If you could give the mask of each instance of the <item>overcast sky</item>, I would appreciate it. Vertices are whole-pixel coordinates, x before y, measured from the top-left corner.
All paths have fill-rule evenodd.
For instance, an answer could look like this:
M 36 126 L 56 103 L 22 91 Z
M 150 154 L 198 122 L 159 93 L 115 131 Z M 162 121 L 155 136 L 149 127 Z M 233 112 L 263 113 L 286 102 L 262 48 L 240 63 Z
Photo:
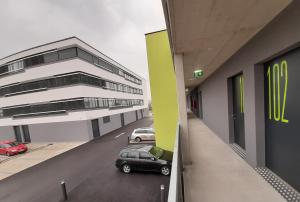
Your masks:
M 1 33 L 0 42 L 0 58 L 4 57 L 8 55 L 34 46 L 72 36 L 76 36 L 133 71 L 148 80 L 148 73 L 147 58 L 144 33 L 165 29 L 165 23 L 161 4 L 161 0 L 1 0 L 0 13 L 0 19 Z

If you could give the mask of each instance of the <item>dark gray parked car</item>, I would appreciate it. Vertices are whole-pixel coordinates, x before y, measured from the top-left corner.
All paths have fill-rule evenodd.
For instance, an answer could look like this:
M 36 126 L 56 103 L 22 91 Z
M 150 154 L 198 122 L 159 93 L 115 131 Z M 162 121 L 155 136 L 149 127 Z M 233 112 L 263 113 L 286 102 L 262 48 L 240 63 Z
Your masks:
M 169 175 L 171 171 L 172 152 L 166 151 L 161 148 L 150 145 L 135 145 L 126 148 L 121 151 L 118 158 L 115 163 L 117 168 L 121 169 L 125 173 L 129 173 L 134 170 L 143 171 L 148 171 L 159 172 L 164 175 Z

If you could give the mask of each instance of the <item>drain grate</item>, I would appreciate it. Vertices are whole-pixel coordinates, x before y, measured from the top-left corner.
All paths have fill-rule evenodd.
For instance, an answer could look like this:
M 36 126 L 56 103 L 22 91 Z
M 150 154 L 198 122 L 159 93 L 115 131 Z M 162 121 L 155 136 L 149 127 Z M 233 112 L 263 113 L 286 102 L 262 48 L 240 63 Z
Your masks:
M 300 202 L 300 196 L 299 192 L 298 192 L 283 180 L 270 170 L 268 168 L 264 167 L 258 167 L 254 169 L 266 180 L 266 181 L 272 185 L 275 190 L 279 193 L 289 202 Z
M 244 149 L 243 149 L 238 145 L 234 143 L 229 145 L 231 146 L 231 147 L 241 158 L 246 159 L 246 154 Z

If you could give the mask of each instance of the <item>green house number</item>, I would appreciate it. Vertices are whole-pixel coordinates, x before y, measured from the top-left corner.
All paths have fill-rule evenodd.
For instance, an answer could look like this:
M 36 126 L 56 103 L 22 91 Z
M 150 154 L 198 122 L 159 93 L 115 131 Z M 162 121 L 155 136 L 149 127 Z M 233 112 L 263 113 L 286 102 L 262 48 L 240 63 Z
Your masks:
M 288 123 L 290 121 L 285 118 L 285 116 L 286 96 L 288 84 L 288 66 L 287 61 L 283 60 L 280 64 L 277 63 L 273 64 L 273 67 L 269 66 L 267 71 L 268 83 L 268 100 L 269 110 L 268 108 L 269 114 L 269 118 L 270 120 L 274 119 L 276 121 L 280 121 L 284 123 Z M 281 102 L 281 91 L 280 93 L 281 81 L 284 86 L 283 98 L 282 105 Z M 273 90 L 273 97 L 272 94 L 272 88 Z M 273 107 L 272 109 L 272 105 L 273 103 Z

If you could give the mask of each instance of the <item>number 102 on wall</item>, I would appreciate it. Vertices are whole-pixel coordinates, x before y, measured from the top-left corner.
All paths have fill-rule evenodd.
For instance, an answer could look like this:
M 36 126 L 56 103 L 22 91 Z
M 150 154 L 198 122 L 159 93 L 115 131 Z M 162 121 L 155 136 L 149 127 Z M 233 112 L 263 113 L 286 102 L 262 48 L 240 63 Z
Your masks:
M 286 60 L 283 60 L 279 63 L 274 63 L 273 66 L 268 66 L 267 70 L 268 92 L 268 114 L 269 120 L 273 120 L 284 123 L 288 123 L 290 121 L 286 118 L 285 113 L 286 103 L 288 84 L 288 64 Z

